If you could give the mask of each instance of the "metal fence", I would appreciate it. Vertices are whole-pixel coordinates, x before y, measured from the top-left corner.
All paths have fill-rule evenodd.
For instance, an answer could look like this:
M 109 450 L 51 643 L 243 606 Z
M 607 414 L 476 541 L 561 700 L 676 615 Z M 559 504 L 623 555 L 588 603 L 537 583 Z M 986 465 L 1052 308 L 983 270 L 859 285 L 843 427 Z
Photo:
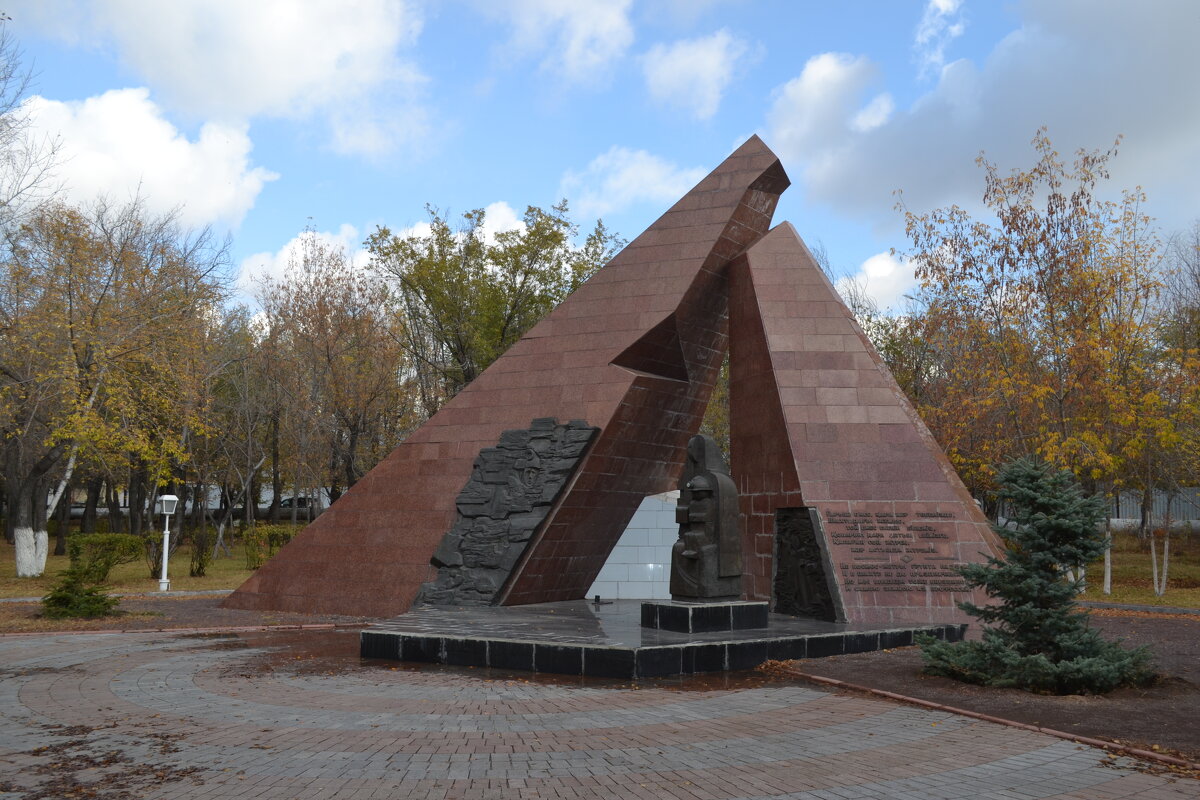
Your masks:
M 1160 490 L 1154 490 L 1152 500 L 1151 519 L 1157 521 L 1169 518 L 1175 522 L 1200 520 L 1200 487 L 1187 487 L 1171 494 Z M 1124 491 L 1116 498 L 1110 511 L 1110 516 L 1115 519 L 1128 519 L 1139 520 L 1141 516 L 1142 491 Z

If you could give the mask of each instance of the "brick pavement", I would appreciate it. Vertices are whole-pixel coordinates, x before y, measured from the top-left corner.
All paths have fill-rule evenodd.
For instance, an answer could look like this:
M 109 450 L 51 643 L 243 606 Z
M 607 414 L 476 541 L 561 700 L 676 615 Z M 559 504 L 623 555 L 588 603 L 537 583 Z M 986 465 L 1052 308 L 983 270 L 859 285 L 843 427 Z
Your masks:
M 842 696 L 772 678 L 739 675 L 641 684 L 489 673 L 479 670 L 359 662 L 355 632 L 271 632 L 217 635 L 130 634 L 0 637 L 0 799 L 88 796 L 101 800 L 133 798 L 513 798 L 661 798 L 685 800 L 852 800 L 862 798 L 1007 800 L 1200 797 L 1200 782 L 1136 773 L 1129 761 L 1042 735 L 863 697 Z

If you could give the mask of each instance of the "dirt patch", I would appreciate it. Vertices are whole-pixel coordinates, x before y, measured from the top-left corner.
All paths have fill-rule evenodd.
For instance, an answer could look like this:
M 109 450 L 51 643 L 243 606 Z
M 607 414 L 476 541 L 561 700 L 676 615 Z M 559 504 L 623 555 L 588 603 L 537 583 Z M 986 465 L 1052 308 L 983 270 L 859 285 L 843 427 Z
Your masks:
M 1038 695 L 1018 690 L 980 687 L 922 673 L 922 660 L 917 647 L 826 658 L 794 661 L 788 664 L 803 672 L 1037 726 L 1176 755 L 1200 763 L 1200 655 L 1200 616 L 1177 616 L 1106 610 L 1092 613 L 1092 624 L 1109 638 L 1122 641 L 1128 646 L 1150 646 L 1160 679 L 1149 687 L 1119 689 L 1107 695 L 1067 696 Z

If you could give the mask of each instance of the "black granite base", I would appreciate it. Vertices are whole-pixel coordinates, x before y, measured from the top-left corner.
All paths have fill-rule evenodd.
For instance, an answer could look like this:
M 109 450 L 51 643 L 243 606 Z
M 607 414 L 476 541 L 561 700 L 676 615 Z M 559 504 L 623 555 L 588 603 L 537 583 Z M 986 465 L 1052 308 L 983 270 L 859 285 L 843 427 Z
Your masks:
M 698 633 L 767 628 L 769 610 L 767 602 L 739 601 L 713 602 L 654 601 L 641 603 L 641 627 L 685 633 Z
M 959 641 L 965 633 L 966 625 L 867 626 L 842 624 L 770 614 L 765 628 L 688 633 L 641 627 L 641 601 L 626 600 L 600 606 L 584 601 L 511 607 L 460 608 L 423 607 L 360 632 L 361 657 L 628 679 L 754 668 L 766 660 L 785 660 L 854 653 L 911 645 L 916 634 L 925 632 L 939 639 Z

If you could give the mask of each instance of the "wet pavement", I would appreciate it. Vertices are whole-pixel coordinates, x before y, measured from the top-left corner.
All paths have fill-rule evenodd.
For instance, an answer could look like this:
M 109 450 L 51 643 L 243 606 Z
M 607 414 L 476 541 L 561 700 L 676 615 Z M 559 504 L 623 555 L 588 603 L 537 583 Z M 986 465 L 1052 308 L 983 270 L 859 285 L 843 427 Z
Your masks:
M 870 798 L 1008 800 L 1015 798 L 1200 798 L 1200 782 L 1137 772 L 1133 762 L 1048 736 L 865 697 L 836 695 L 801 683 L 749 672 L 633 682 L 361 660 L 357 630 L 201 634 L 123 633 L 0 637 L 0 799 L 84 797 L 107 800 L 134 798 L 660 798 L 799 800 Z

